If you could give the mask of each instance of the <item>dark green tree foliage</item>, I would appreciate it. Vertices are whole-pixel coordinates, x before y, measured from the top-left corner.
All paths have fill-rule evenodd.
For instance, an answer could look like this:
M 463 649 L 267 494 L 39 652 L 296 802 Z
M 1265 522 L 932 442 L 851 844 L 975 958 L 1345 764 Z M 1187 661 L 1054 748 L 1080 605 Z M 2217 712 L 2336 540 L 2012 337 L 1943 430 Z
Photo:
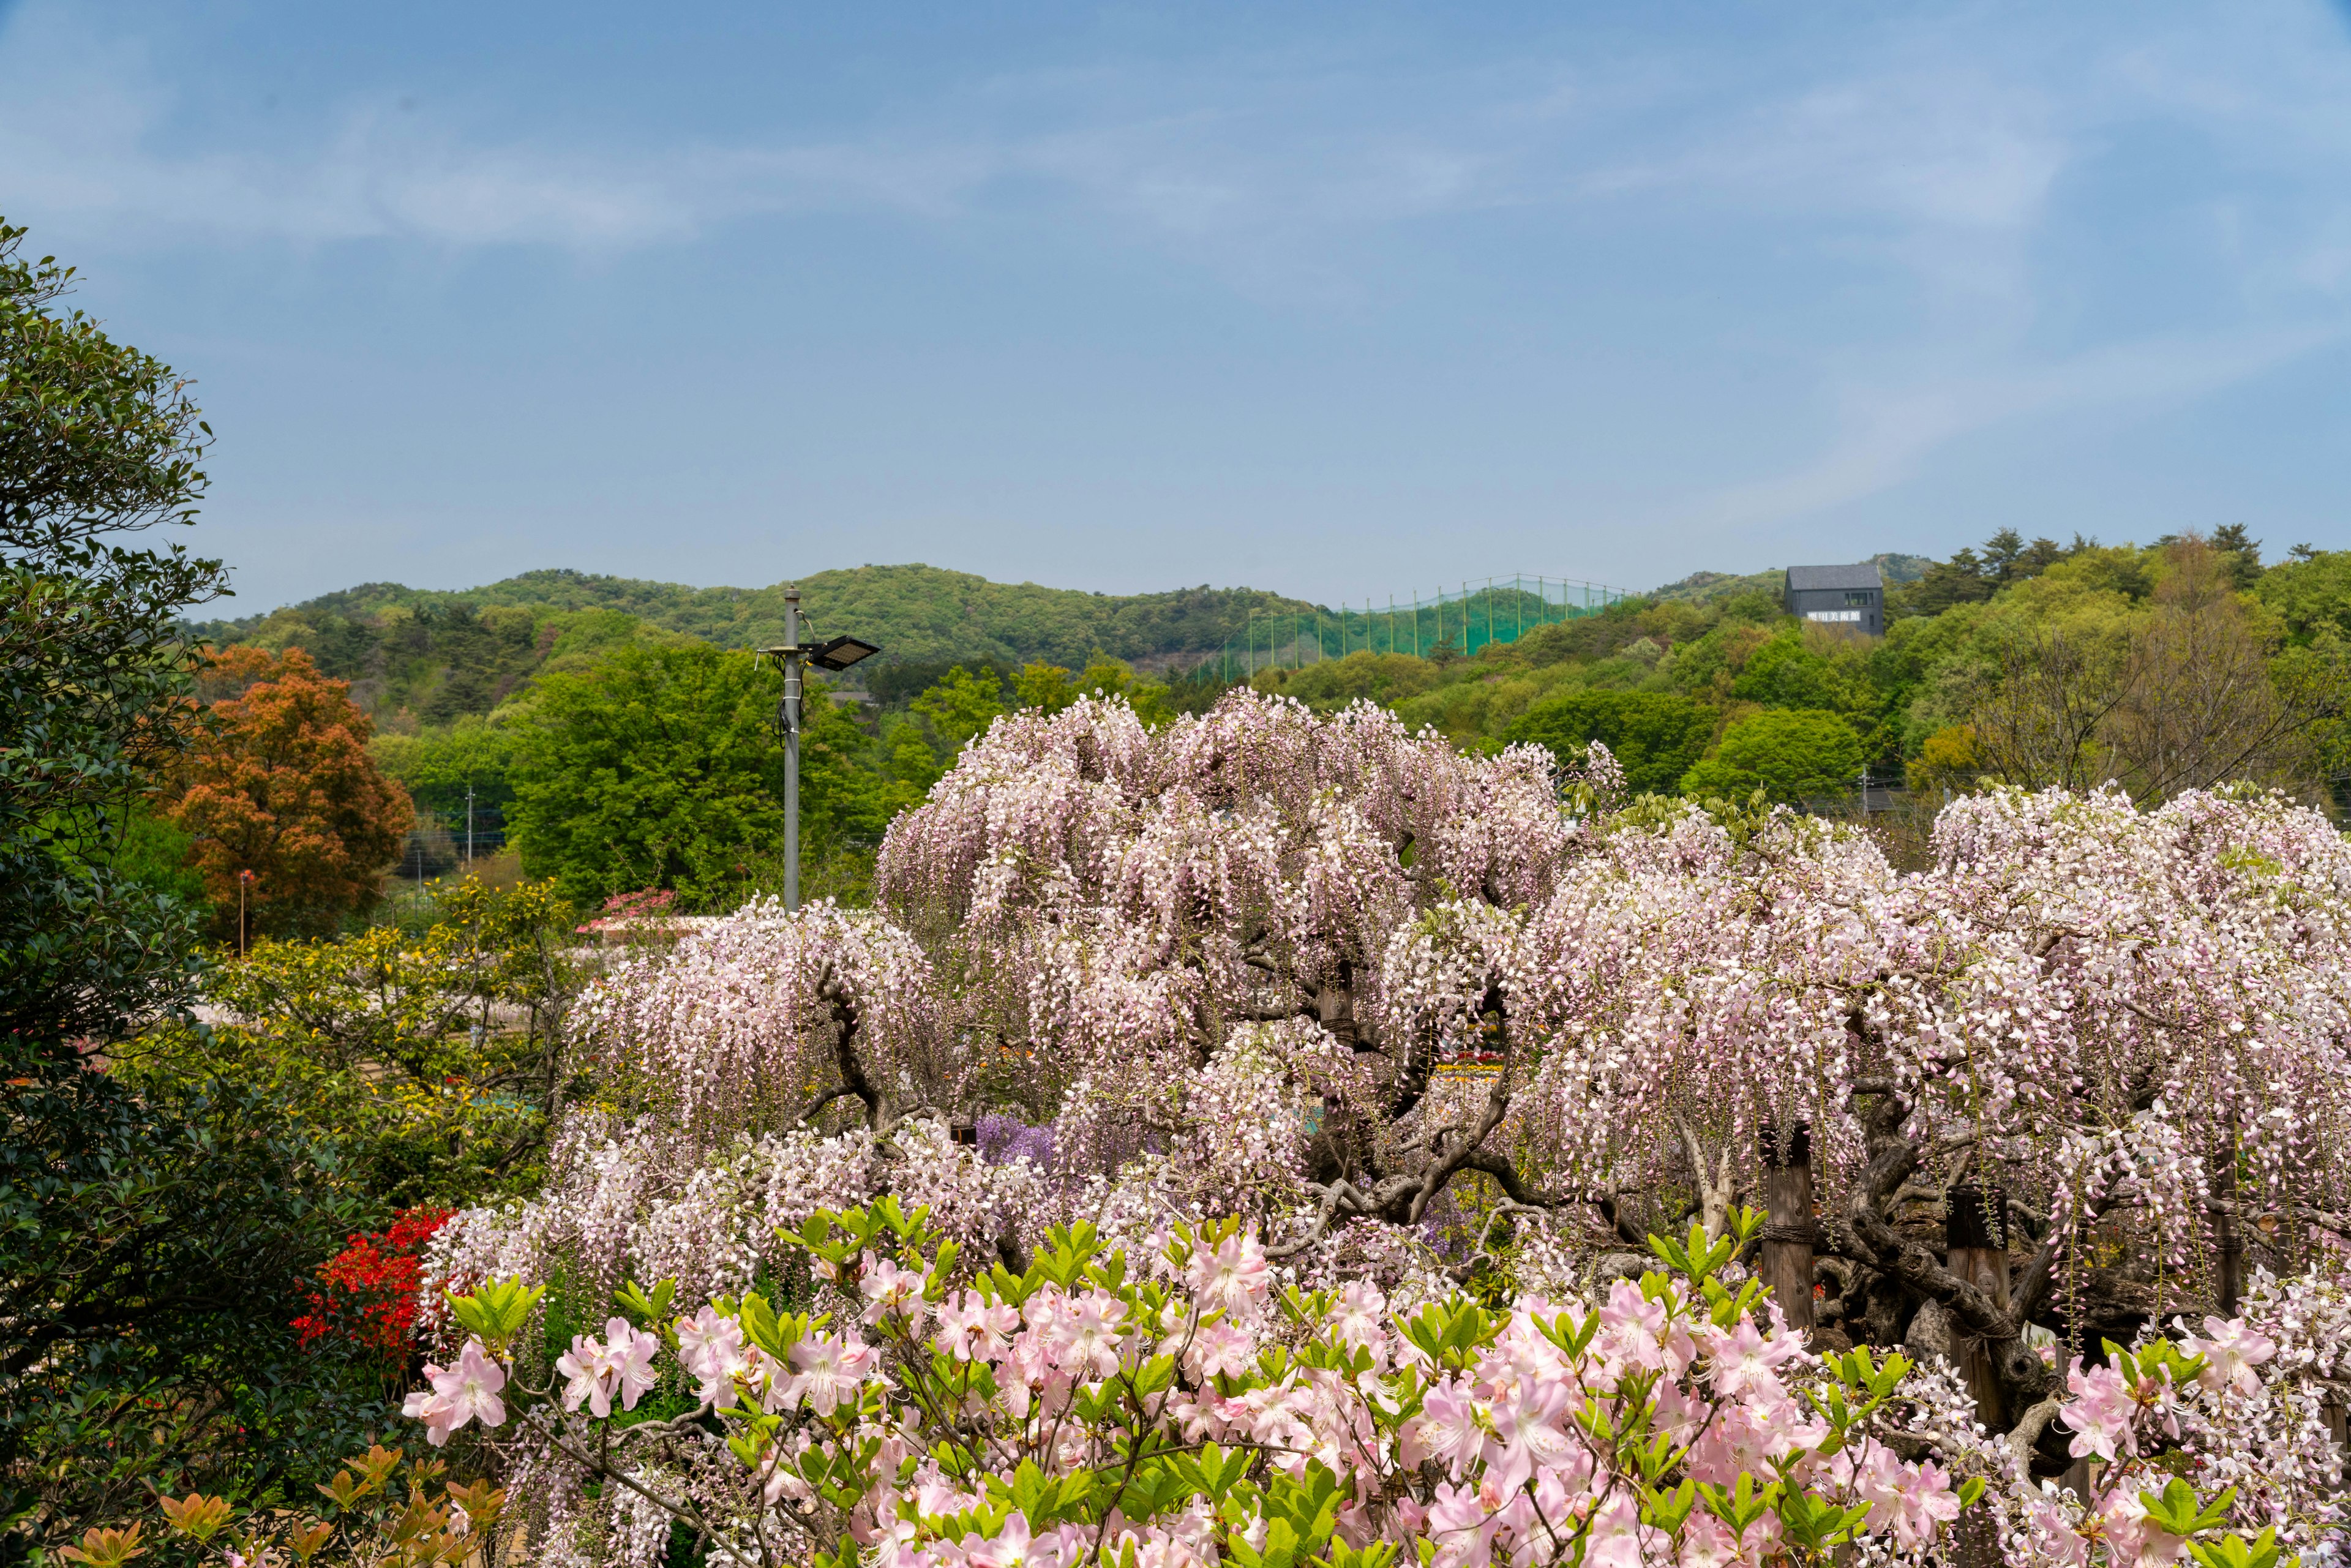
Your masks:
M 1657 693 L 1581 691 L 1539 704 L 1511 724 L 1501 737 L 1506 743 L 1531 741 L 1549 747 L 1563 767 L 1578 766 L 1590 741 L 1604 744 L 1625 770 L 1627 785 L 1635 793 L 1670 794 L 1705 752 L 1718 716 L 1715 708 L 1688 697 Z
M 2260 558 L 2262 541 L 2250 538 L 2246 525 L 2233 522 L 2215 529 L 2208 542 L 2227 559 L 2231 585 L 2240 591 L 2253 590 L 2264 575 Z
M 772 727 L 781 681 L 772 664 L 747 653 L 690 645 L 623 648 L 590 670 L 545 677 L 517 745 L 507 827 L 529 875 L 556 877 L 567 897 L 589 906 L 614 894 L 654 887 L 674 889 L 696 906 L 724 905 L 739 890 L 753 861 L 781 847 L 784 750 Z M 801 763 L 802 847 L 811 860 L 839 842 L 876 842 L 897 805 L 914 795 L 862 765 L 873 740 L 812 681 Z
M 159 526 L 188 523 L 205 480 L 197 465 L 209 434 L 183 383 L 156 360 L 111 341 L 86 314 L 57 308 L 72 270 L 19 256 L 23 230 L 0 225 L 0 1034 L 42 1048 L 73 1038 L 108 1039 L 183 998 L 193 927 L 183 905 L 110 869 L 123 822 L 183 740 L 172 715 L 189 688 L 190 662 L 174 632 L 180 608 L 225 591 L 220 564 L 191 557 L 182 546 L 135 549 L 115 540 Z
M 17 1054 L 0 1113 L 0 1516 L 15 1527 L 0 1539 L 0 1562 L 17 1562 L 36 1541 L 60 1542 L 91 1521 L 142 1509 L 147 1487 L 202 1487 L 257 1498 L 291 1496 L 320 1458 L 339 1454 L 385 1414 L 371 1375 L 296 1348 L 290 1322 L 304 1308 L 315 1269 L 371 1212 L 338 1181 L 329 1154 L 254 1092 L 220 1085 L 137 1093 L 71 1056 Z
M 2051 566 L 2076 555 L 2094 544 L 2076 534 L 2070 547 L 2043 537 L 2027 543 L 2016 529 L 2004 527 L 1988 539 L 1980 551 L 1964 547 L 1947 561 L 1928 562 L 1920 578 L 1888 595 L 1888 615 L 1935 615 L 1959 605 L 1990 601 L 2002 587 L 2042 574 Z
M 183 608 L 225 591 L 221 568 L 176 547 L 133 549 L 124 538 L 193 520 L 208 429 L 170 368 L 107 337 L 87 315 L 57 308 L 71 270 L 19 255 L 23 231 L 0 225 L 0 1562 L 16 1560 L 207 1453 L 251 1478 L 277 1474 L 307 1446 L 284 1426 L 319 1409 L 280 1312 L 342 1228 L 322 1168 L 257 1105 L 196 1095 L 145 1100 L 113 1081 L 89 1052 L 185 1005 L 192 992 L 193 917 L 172 896 L 118 870 L 124 831 L 183 742 L 192 661 L 174 631 Z
M 1777 707 L 1842 709 L 1851 706 L 1856 695 L 1828 656 L 1806 646 L 1800 627 L 1790 625 L 1751 654 L 1730 687 L 1733 697 Z

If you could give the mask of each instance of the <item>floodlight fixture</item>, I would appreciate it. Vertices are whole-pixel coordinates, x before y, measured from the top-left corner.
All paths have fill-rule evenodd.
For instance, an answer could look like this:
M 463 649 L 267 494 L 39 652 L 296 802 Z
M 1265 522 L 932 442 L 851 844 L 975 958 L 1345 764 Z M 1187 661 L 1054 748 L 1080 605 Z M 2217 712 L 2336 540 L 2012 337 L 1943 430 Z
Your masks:
M 830 672 L 841 672 L 881 651 L 878 647 L 855 637 L 843 635 L 812 646 L 806 651 L 809 663 L 818 668 Z

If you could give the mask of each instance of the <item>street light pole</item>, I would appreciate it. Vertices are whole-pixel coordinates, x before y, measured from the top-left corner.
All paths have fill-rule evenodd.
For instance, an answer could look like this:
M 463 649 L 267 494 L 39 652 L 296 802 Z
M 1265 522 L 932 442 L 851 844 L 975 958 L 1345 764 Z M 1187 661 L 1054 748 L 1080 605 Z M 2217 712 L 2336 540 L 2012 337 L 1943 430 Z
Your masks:
M 785 643 L 758 652 L 779 658 L 784 676 L 783 693 L 777 717 L 785 743 L 785 878 L 784 899 L 788 913 L 799 908 L 799 763 L 803 706 L 803 672 L 808 664 L 827 672 L 841 672 L 882 651 L 876 645 L 845 634 L 804 647 L 799 591 L 796 584 L 788 584 L 785 592 Z
M 781 651 L 784 676 L 782 715 L 785 736 L 785 902 L 788 913 L 799 908 L 799 738 L 802 695 L 802 651 L 800 647 L 799 592 L 796 584 L 786 588 L 785 640 Z

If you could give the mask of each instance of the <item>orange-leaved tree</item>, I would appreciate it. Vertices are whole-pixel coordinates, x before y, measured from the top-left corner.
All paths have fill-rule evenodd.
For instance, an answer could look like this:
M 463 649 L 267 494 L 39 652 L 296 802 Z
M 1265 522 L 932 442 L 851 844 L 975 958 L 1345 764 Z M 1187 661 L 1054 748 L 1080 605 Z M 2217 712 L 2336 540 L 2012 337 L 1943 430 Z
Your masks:
M 191 853 L 225 921 L 235 920 L 240 872 L 253 873 L 245 894 L 255 930 L 283 931 L 324 925 L 374 898 L 381 871 L 395 859 L 415 818 L 405 789 L 381 773 L 365 747 L 372 724 L 350 699 L 349 683 L 321 675 L 306 652 L 293 647 L 274 657 L 265 650 L 239 646 L 219 655 L 203 681 L 207 690 L 236 693 L 210 704 L 204 730 L 181 772 L 182 788 L 167 814 L 195 840 Z

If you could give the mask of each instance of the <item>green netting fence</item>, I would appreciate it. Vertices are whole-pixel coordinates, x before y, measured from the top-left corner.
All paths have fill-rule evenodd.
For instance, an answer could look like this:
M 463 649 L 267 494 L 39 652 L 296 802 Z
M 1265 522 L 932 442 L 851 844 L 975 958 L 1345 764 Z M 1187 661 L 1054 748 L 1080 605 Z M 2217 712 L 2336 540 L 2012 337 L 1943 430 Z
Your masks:
M 1240 680 L 1265 670 L 1291 668 L 1361 652 L 1432 656 L 1443 649 L 1468 657 L 1490 643 L 1513 642 L 1531 631 L 1593 613 L 1629 596 L 1625 591 L 1573 579 L 1514 575 L 1463 582 L 1458 588 L 1342 606 L 1250 615 L 1243 633 L 1227 641 L 1221 653 L 1220 672 L 1227 680 Z

